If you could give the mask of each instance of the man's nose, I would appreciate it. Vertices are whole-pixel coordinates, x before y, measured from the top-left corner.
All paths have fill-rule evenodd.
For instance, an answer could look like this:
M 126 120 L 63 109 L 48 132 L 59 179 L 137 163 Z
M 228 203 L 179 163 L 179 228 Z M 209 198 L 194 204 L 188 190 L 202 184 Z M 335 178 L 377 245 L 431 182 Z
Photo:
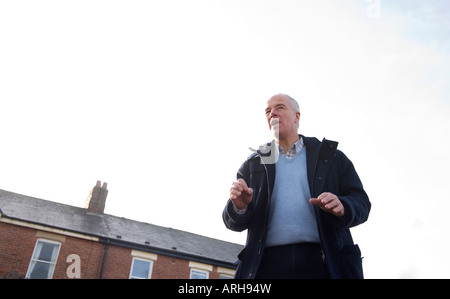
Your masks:
M 271 110 L 269 115 L 271 119 L 272 118 L 275 117 L 279 114 L 277 114 L 277 110 L 275 108 Z

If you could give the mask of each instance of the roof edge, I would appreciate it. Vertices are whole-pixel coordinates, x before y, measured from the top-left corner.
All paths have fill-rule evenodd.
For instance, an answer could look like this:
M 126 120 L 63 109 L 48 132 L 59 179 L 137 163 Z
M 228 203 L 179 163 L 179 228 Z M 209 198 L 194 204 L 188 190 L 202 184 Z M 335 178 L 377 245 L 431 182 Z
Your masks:
M 196 262 L 205 263 L 212 265 L 233 269 L 238 268 L 236 263 L 227 262 L 210 258 L 178 251 L 174 250 L 169 250 L 157 247 L 135 243 L 123 240 L 119 240 L 110 238 L 100 237 L 99 242 L 103 244 L 107 244 L 126 248 L 139 250 L 151 253 L 159 254 L 171 257 L 185 259 Z

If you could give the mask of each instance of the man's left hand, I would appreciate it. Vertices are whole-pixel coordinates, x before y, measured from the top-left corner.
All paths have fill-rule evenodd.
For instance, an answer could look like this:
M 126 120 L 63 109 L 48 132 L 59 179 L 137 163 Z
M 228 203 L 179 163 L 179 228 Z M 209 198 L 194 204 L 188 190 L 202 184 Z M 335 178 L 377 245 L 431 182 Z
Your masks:
M 319 206 L 321 209 L 336 216 L 344 216 L 345 212 L 345 209 L 343 205 L 337 196 L 332 193 L 326 192 L 324 192 L 317 197 L 319 198 L 311 198 L 310 201 L 311 204 Z

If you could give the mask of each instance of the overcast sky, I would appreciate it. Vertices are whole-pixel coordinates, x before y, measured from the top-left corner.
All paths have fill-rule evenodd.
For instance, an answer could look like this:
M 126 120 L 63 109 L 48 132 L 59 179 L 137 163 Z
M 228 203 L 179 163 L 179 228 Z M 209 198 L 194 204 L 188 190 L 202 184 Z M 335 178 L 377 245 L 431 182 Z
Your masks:
M 219 239 L 244 244 L 246 234 L 227 231 L 220 216 L 239 166 L 251 152 L 247 149 L 272 140 L 264 115 L 266 100 L 276 93 L 286 93 L 298 100 L 301 109 L 300 134 L 339 141 L 339 147 L 354 163 L 372 202 L 372 211 L 367 223 L 351 230 L 363 253 L 365 276 L 369 278 L 450 278 L 449 193 L 450 67 L 450 2 L 446 0 L 335 0 L 323 1 L 265 0 L 63 1 L 0 1 L 0 189 L 81 207 L 97 180 L 109 183 L 105 213 L 192 232 Z

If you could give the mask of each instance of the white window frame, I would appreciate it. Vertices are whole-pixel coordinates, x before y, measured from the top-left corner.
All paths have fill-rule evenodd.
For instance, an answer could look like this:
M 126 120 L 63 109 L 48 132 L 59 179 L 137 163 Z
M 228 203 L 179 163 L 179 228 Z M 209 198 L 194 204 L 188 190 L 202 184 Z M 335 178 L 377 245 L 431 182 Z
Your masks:
M 155 262 L 151 259 L 146 259 L 138 257 L 133 257 L 132 261 L 132 265 L 130 271 L 129 279 L 151 279 L 153 268 L 153 262 Z M 149 263 L 149 269 L 148 276 L 147 278 L 143 277 L 139 277 L 135 276 L 132 275 L 134 266 L 134 264 L 136 260 L 147 262 Z
M 47 239 L 38 238 L 36 241 L 32 256 L 28 267 L 27 273 L 25 277 L 27 279 L 29 279 L 33 269 L 34 269 L 35 265 L 37 262 L 50 264 L 49 271 L 47 275 L 47 279 L 52 279 L 58 258 L 61 246 L 61 242 L 52 241 Z M 53 261 L 53 256 L 51 262 L 47 261 L 39 260 L 37 257 L 38 251 L 37 253 L 39 243 L 47 243 L 55 245 L 57 245 L 56 253 L 53 253 L 54 259 Z
M 229 268 L 219 267 L 218 266 L 217 271 L 219 274 L 219 279 L 233 279 L 235 275 L 235 270 Z
M 190 279 L 209 279 L 209 271 L 202 270 L 194 268 L 191 268 L 190 271 Z M 206 277 L 202 278 L 193 278 L 192 275 L 193 277 L 193 272 L 195 272 L 200 275 L 204 275 Z

